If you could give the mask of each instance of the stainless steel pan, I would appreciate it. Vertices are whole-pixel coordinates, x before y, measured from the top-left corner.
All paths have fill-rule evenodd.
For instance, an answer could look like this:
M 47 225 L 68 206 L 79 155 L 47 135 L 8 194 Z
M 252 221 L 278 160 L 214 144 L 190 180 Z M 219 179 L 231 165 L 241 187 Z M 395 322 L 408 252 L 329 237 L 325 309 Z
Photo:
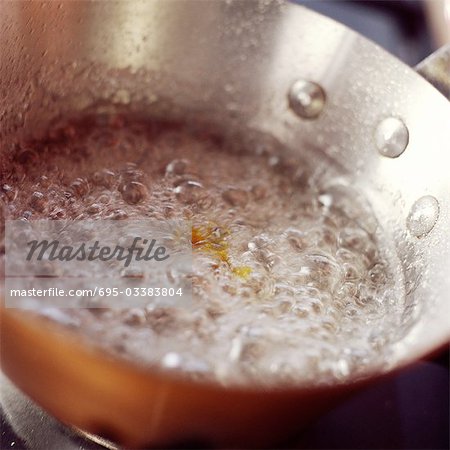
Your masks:
M 153 0 L 126 2 L 0 2 L 1 37 L 0 102 L 2 170 L 16 143 L 30 135 L 38 136 L 50 121 L 100 102 L 128 105 L 131 110 L 145 108 L 152 114 L 215 122 L 229 129 L 238 128 L 266 132 L 297 152 L 307 151 L 312 162 L 327 158 L 335 161 L 370 202 L 381 225 L 392 237 L 402 266 L 407 292 L 403 328 L 406 336 L 391 370 L 399 369 L 446 344 L 450 336 L 450 105 L 448 100 L 418 74 L 370 42 L 341 25 L 301 7 L 278 1 L 215 1 Z M 266 445 L 324 408 L 331 400 L 361 385 L 357 382 L 327 387 L 301 386 L 287 390 L 229 389 L 165 378 L 125 364 L 80 346 L 74 337 L 32 321 L 19 312 L 1 308 L 2 370 L 28 395 L 62 421 L 91 432 L 107 435 L 123 444 L 132 446 L 157 445 L 188 439 L 202 439 L 217 445 Z M 381 376 L 371 373 L 368 380 Z

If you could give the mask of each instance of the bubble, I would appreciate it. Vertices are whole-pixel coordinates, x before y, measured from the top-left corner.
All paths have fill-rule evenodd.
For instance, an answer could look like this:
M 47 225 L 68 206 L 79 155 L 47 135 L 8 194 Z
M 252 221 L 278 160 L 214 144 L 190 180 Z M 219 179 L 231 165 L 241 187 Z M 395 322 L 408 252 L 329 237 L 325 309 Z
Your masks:
M 124 181 L 136 181 L 140 182 L 143 181 L 144 177 L 144 172 L 140 169 L 138 169 L 135 163 L 127 163 L 126 169 L 122 172 L 122 177 Z
M 344 359 L 339 359 L 338 361 L 334 363 L 333 368 L 333 372 L 336 377 L 340 379 L 345 379 L 350 374 L 350 370 L 348 362 Z
M 360 283 L 358 287 L 357 291 L 354 297 L 353 296 L 355 304 L 361 307 L 365 307 L 370 304 L 375 302 L 374 296 L 372 291 L 367 288 L 364 284 Z M 349 305 L 346 310 L 353 311 L 353 307 Z M 356 315 L 358 313 L 358 309 L 356 309 L 352 315 Z
M 97 203 L 94 203 L 87 207 L 87 212 L 92 215 L 98 214 L 102 211 L 102 207 L 101 205 Z
M 355 261 L 359 261 L 359 259 L 358 255 L 354 253 L 350 250 L 346 248 L 339 248 L 336 252 L 336 256 L 339 261 L 346 262 L 355 263 Z
M 354 305 L 348 304 L 345 308 L 344 312 L 345 316 L 349 317 L 350 318 L 354 318 L 358 315 L 359 309 Z M 359 306 L 365 306 L 365 303 L 358 298 L 355 301 L 355 303 Z
M 162 359 L 162 363 L 163 367 L 167 368 L 172 369 L 179 367 L 182 361 L 181 357 L 178 353 L 172 352 L 168 352 L 170 353 L 165 354 L 163 358 Z
M 51 185 L 51 181 L 50 178 L 44 175 L 42 175 L 39 179 L 39 185 L 43 188 L 47 188 Z
M 274 313 L 278 316 L 279 315 L 286 314 L 293 310 L 294 304 L 290 299 L 283 299 L 279 297 L 277 297 L 278 299 L 277 303 L 274 308 L 272 308 Z
M 248 138 L 248 149 L 209 135 L 203 127 L 192 132 L 158 124 L 139 123 L 105 111 L 102 119 L 65 133 L 62 126 L 49 142 L 26 148 L 37 154 L 36 173 L 26 173 L 16 159 L 3 183 L 12 186 L 12 191 L 2 187 L 0 193 L 3 199 L 13 199 L 3 205 L 9 217 L 67 219 L 93 218 L 120 219 L 145 217 L 159 220 L 190 221 L 208 230 L 204 251 L 194 251 L 192 266 L 187 270 L 170 263 L 160 271 L 162 279 L 171 284 L 192 288 L 193 309 L 161 307 L 148 300 L 142 308 L 109 309 L 107 299 L 96 298 L 92 304 L 100 307 L 93 314 L 78 308 L 67 314 L 80 319 L 80 328 L 104 348 L 139 363 L 177 372 L 198 380 L 218 380 L 226 385 L 236 384 L 278 386 L 282 383 L 310 382 L 331 384 L 364 372 L 375 357 L 387 361 L 392 344 L 401 337 L 401 324 L 404 302 L 399 284 L 401 277 L 382 250 L 389 247 L 368 203 L 344 176 L 334 177 L 335 169 L 324 164 L 317 171 L 271 139 Z M 117 269 L 128 286 L 145 286 L 154 281 L 155 274 L 140 268 Z M 32 207 L 30 198 L 35 191 L 45 196 L 45 208 L 41 213 Z M 373 352 L 366 362 L 361 356 L 355 366 L 354 357 L 344 352 L 351 346 L 364 355 Z M 123 246 L 130 244 L 130 234 L 125 232 L 119 242 Z M 192 237 L 179 240 L 187 249 L 192 247 Z M 384 339 L 372 338 L 375 330 Z M 76 149 L 96 149 L 83 153 Z
M 146 316 L 144 310 L 137 308 L 132 308 L 125 313 L 122 321 L 128 325 L 134 326 L 143 325 L 146 321 Z
M 35 211 L 39 212 L 43 212 L 45 209 L 46 205 L 46 201 L 45 197 L 43 193 L 38 191 L 36 191 L 32 193 L 30 201 L 30 205 Z
M 324 108 L 326 98 L 325 93 L 321 86 L 316 83 L 306 80 L 297 80 L 291 87 L 288 95 L 289 107 L 300 117 L 306 119 L 314 119 L 318 117 Z
M 301 252 L 309 246 L 309 242 L 306 233 L 303 232 L 294 228 L 289 228 L 284 233 L 291 247 L 297 251 Z
M 437 199 L 429 194 L 418 199 L 412 206 L 406 222 L 408 230 L 416 237 L 420 238 L 425 236 L 434 228 L 439 216 L 439 203 Z
M 139 182 L 135 181 L 126 182 L 122 183 L 119 187 L 119 191 L 120 191 L 125 202 L 131 205 L 134 205 L 142 202 L 149 197 L 149 193 L 147 187 L 143 184 Z
M 255 200 L 260 201 L 258 200 L 262 200 L 267 197 L 267 189 L 264 185 L 260 184 L 257 184 L 253 186 L 252 185 L 251 192 Z
M 251 242 L 248 243 L 248 246 L 249 250 L 253 251 L 257 249 L 262 249 L 267 247 L 270 245 L 271 241 L 269 237 L 266 234 L 262 233 L 263 234 L 256 235 Z
M 307 317 L 312 314 L 319 315 L 323 310 L 323 305 L 320 299 L 316 298 L 312 298 L 306 297 L 292 307 L 292 311 L 299 317 Z
M 205 194 L 203 185 L 199 182 L 190 180 L 183 181 L 177 186 L 173 190 L 178 200 L 185 203 L 190 204 L 197 202 L 201 197 Z
M 108 217 L 109 218 L 113 220 L 123 220 L 128 218 L 129 217 L 127 212 L 121 209 L 117 209 L 113 211 L 112 211 Z
M 65 209 L 58 207 L 56 207 L 50 212 L 49 217 L 54 220 L 58 220 L 66 218 L 66 213 Z
M 369 273 L 369 277 L 371 282 L 376 285 L 380 285 L 381 284 L 385 281 L 386 277 L 386 272 L 385 267 L 381 264 L 377 263 L 379 264 L 375 264 L 370 270 Z
M 382 120 L 377 127 L 375 133 L 375 140 L 377 148 L 381 155 L 392 158 L 395 158 L 401 155 L 407 147 L 409 140 L 409 133 L 407 128 L 401 119 L 394 117 L 389 117 Z
M 320 290 L 315 287 L 306 285 L 299 285 L 295 287 L 295 295 L 301 299 L 304 298 L 319 298 L 321 293 Z
M 113 199 L 111 194 L 108 192 L 104 192 L 98 196 L 96 200 L 96 202 L 100 204 L 101 205 L 106 205 L 110 203 Z
M 333 203 L 333 198 L 331 195 L 327 194 L 323 194 L 318 197 L 319 202 L 326 208 L 330 208 L 330 207 Z
M 301 259 L 301 264 L 296 276 L 297 283 L 308 284 L 330 292 L 334 290 L 341 280 L 342 274 L 342 269 L 332 257 L 323 253 L 304 254 Z
M 96 185 L 101 186 L 107 188 L 111 188 L 113 187 L 115 183 L 117 178 L 115 173 L 111 170 L 105 168 L 99 171 L 96 171 L 93 176 L 93 181 Z
M 272 251 L 266 248 L 258 248 L 254 253 L 256 257 L 256 259 L 262 263 L 267 270 L 269 270 L 279 263 L 281 259 L 281 257 Z
M 137 267 L 128 267 L 123 269 L 120 273 L 121 277 L 126 278 L 135 279 L 140 280 L 138 279 L 143 279 L 145 278 L 145 274 L 143 270 L 141 268 Z
M 237 206 L 242 207 L 246 205 L 248 201 L 248 194 L 245 190 L 241 189 L 234 188 L 230 188 L 223 192 L 222 197 L 222 198 L 232 206 Z
M 16 197 L 17 193 L 16 191 L 11 185 L 7 184 L 3 184 L 2 187 L 2 191 L 5 195 L 5 196 L 8 200 L 9 201 L 13 201 Z
M 339 234 L 339 246 L 349 250 L 363 257 L 367 266 L 371 266 L 377 255 L 377 250 L 376 246 L 366 231 L 360 228 L 344 228 Z
M 70 188 L 73 193 L 79 197 L 83 197 L 89 193 L 90 188 L 88 182 L 85 178 L 77 178 L 70 184 Z
M 347 281 L 352 281 L 360 279 L 362 275 L 362 271 L 361 268 L 350 263 L 343 263 L 342 265 L 344 273 L 344 279 Z
M 184 159 L 176 159 L 172 161 L 166 166 L 166 174 L 169 175 L 183 175 L 186 171 L 188 167 L 188 161 Z

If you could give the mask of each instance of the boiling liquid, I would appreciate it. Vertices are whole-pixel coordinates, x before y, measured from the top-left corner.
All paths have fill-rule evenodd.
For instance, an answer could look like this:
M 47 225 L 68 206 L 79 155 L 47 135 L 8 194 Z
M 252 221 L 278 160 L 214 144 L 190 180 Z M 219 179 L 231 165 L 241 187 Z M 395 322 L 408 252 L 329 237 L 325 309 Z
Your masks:
M 0 183 L 7 218 L 99 219 L 151 218 L 163 221 L 176 219 L 193 221 L 192 241 L 194 256 L 192 275 L 194 309 L 149 306 L 139 309 L 42 309 L 42 315 L 74 330 L 109 352 L 159 370 L 169 370 L 192 378 L 214 380 L 224 384 L 257 384 L 264 385 L 332 382 L 362 375 L 368 370 L 380 370 L 388 364 L 391 348 L 399 338 L 397 332 L 404 307 L 401 273 L 380 228 L 371 212 L 342 181 L 330 182 L 336 175 L 330 166 L 320 174 L 289 160 L 278 146 L 249 146 L 240 149 L 206 132 L 193 131 L 181 126 L 131 121 L 118 117 L 92 118 L 52 130 L 47 139 L 18 149 Z

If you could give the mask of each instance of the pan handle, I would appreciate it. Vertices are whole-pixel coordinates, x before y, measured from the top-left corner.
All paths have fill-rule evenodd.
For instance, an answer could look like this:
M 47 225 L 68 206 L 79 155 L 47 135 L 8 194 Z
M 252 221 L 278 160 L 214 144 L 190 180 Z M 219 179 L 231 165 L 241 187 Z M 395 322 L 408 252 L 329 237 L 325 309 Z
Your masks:
M 450 100 L 450 43 L 442 47 L 421 62 L 415 67 L 416 71 L 426 79 L 448 99 Z

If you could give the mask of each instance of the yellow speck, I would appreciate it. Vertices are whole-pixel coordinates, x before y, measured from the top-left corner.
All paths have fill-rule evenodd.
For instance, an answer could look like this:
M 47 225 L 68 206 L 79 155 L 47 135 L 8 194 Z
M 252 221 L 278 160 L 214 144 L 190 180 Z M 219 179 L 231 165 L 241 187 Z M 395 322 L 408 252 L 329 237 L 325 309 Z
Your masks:
M 250 267 L 246 266 L 239 266 L 232 269 L 233 273 L 244 279 L 248 279 L 252 271 L 252 270 Z
M 213 255 L 219 260 L 227 264 L 227 265 L 234 274 L 244 279 L 248 278 L 251 272 L 251 268 L 246 266 L 232 267 L 228 253 L 229 247 L 226 237 L 229 236 L 229 231 L 219 227 L 216 224 L 210 223 L 206 225 L 192 227 L 192 245 L 193 249 L 197 249 Z

